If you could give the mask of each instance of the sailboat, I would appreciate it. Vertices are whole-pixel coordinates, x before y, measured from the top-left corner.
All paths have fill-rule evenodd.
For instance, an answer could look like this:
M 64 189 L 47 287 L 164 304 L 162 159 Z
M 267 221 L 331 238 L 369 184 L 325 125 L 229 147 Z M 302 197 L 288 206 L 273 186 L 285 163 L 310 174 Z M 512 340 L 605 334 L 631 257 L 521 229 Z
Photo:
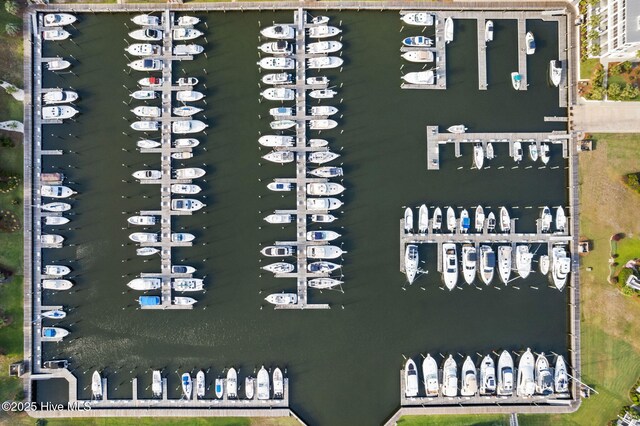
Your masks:
M 406 361 L 404 370 L 405 390 L 405 396 L 409 398 L 418 396 L 418 374 L 415 362 L 410 358 Z
M 424 360 L 423 359 L 422 368 L 425 391 L 427 397 L 434 397 L 438 396 L 439 390 L 438 368 L 435 359 L 428 354 Z
M 422 204 L 419 209 L 418 222 L 418 227 L 419 233 L 423 233 L 427 232 L 428 228 L 428 209 L 425 204 Z
M 412 233 L 413 229 L 413 213 L 411 208 L 407 207 L 405 210 L 404 219 L 404 229 L 406 233 Z
M 412 284 L 415 279 L 417 272 L 419 261 L 419 257 L 418 246 L 413 244 L 406 245 L 405 254 L 405 271 L 409 284 Z
M 467 284 L 471 285 L 473 282 L 476 274 L 477 256 L 476 250 L 474 246 L 470 244 L 465 244 L 462 248 L 462 264 L 463 276 Z
M 97 400 L 102 399 L 103 393 L 103 392 L 102 378 L 100 374 L 97 370 L 93 372 L 92 379 L 92 394 L 93 398 Z
M 537 394 L 545 395 L 549 395 L 553 393 L 553 387 L 554 381 L 549 367 L 549 363 L 543 352 L 538 355 L 536 360 L 535 367 L 535 386 Z
M 475 210 L 475 228 L 476 232 L 482 232 L 484 228 L 485 216 L 483 207 L 480 205 L 478 205 Z
M 484 150 L 481 144 L 475 144 L 474 147 L 474 165 L 476 169 L 481 170 L 483 166 L 484 162 Z
M 500 210 L 500 227 L 502 232 L 510 232 L 511 230 L 511 220 L 507 209 L 503 206 Z
M 526 245 L 517 245 L 516 248 L 516 254 L 515 263 L 516 269 L 520 277 L 524 279 L 528 277 L 531 271 L 531 265 L 533 257 L 533 254 L 529 252 L 529 247 Z
M 495 393 L 496 389 L 496 377 L 495 364 L 491 355 L 486 355 L 483 359 L 481 363 L 480 370 L 480 394 L 489 395 Z
M 479 274 L 482 281 L 487 285 L 489 285 L 493 278 L 495 269 L 495 254 L 491 247 L 487 245 L 481 245 L 479 249 L 480 255 L 480 263 Z
M 511 273 L 512 261 L 512 247 L 508 245 L 502 245 L 498 247 L 498 269 L 500 278 L 504 284 L 508 284 Z
M 541 213 L 540 220 L 540 226 L 541 232 L 549 232 L 553 219 L 551 213 L 551 212 L 548 206 L 544 206 Z
M 457 382 L 457 364 L 455 360 L 451 354 L 444 363 L 443 370 L 443 379 L 442 390 L 443 396 L 448 397 L 453 397 L 457 396 L 458 391 Z
M 535 363 L 533 355 L 529 347 L 521 357 L 518 366 L 518 379 L 516 392 L 519 397 L 531 397 L 535 391 L 534 368 Z
M 461 390 L 460 394 L 463 396 L 471 396 L 475 395 L 478 389 L 477 376 L 475 365 L 470 356 L 467 356 L 463 364 L 461 374 Z
M 501 354 L 498 361 L 497 395 L 502 396 L 509 396 L 513 394 L 514 376 L 513 378 L 514 363 L 511 354 L 505 349 Z
M 448 207 L 447 210 L 447 227 L 450 232 L 455 232 L 456 224 L 456 218 L 454 209 L 452 207 Z
M 442 224 L 442 211 L 440 207 L 436 207 L 433 213 L 432 226 L 433 231 L 437 231 L 441 230 Z
M 458 274 L 457 253 L 456 245 L 452 243 L 446 243 L 442 245 L 443 257 L 443 276 L 444 282 L 446 286 L 449 290 L 453 290 L 457 283 L 458 278 Z
M 566 364 L 562 355 L 558 355 L 556 361 L 554 375 L 554 382 L 555 392 L 559 394 L 563 394 L 568 392 L 568 374 Z
M 555 222 L 555 226 L 557 231 L 563 233 L 566 231 L 566 218 L 563 207 L 560 206 L 556 208 Z

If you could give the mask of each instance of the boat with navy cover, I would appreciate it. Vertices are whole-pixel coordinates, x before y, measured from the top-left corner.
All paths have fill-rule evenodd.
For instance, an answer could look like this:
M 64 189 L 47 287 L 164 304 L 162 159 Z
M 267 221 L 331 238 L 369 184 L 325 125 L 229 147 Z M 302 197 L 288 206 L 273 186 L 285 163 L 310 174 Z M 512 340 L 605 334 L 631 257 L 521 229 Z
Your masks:
M 51 310 L 42 312 L 42 316 L 45 318 L 57 320 L 58 319 L 63 319 L 66 317 L 66 313 L 64 310 L 58 309 L 54 309 L 56 310 Z
M 267 188 L 272 191 L 281 192 L 285 192 L 290 191 L 294 189 L 294 184 L 289 182 L 272 182 L 268 184 L 267 183 Z
M 409 47 L 431 47 L 433 44 L 433 39 L 423 36 L 410 36 L 402 39 L 402 44 Z
M 527 32 L 525 37 L 526 53 L 527 55 L 531 55 L 535 53 L 536 47 L 535 39 L 533 33 L 529 31 L 530 32 Z
M 462 233 L 468 233 L 468 231 L 471 225 L 470 223 L 470 219 L 468 211 L 465 209 L 463 209 L 460 214 L 459 228 L 459 232 Z
M 409 398 L 416 397 L 418 394 L 419 389 L 418 384 L 418 374 L 416 365 L 414 361 L 410 358 L 408 358 L 405 364 L 404 370 L 405 392 L 405 396 Z
M 182 390 L 184 397 L 186 400 L 190 400 L 192 395 L 192 379 L 189 373 L 186 372 L 182 374 L 181 378 L 181 382 Z

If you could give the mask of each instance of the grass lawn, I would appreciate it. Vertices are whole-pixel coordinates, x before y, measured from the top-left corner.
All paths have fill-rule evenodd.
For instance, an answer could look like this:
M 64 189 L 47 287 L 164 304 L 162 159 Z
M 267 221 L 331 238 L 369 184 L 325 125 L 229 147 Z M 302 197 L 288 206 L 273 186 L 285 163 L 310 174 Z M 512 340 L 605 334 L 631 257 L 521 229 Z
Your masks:
M 158 418 L 144 417 L 133 420 L 130 418 L 85 418 L 63 419 L 46 419 L 46 426 L 72 426 L 76 425 L 89 426 L 128 426 L 135 423 L 136 426 L 172 426 L 176 425 L 203 426 L 296 426 L 300 424 L 293 417 L 285 418 L 219 418 L 214 417 L 204 418 Z M 11 426 L 32 426 L 36 424 L 36 419 L 29 417 L 25 414 L 11 417 L 10 422 Z M 2 418 L 0 414 L 0 423 L 2 423 Z
M 618 258 L 616 259 L 620 267 L 623 267 L 626 262 L 632 259 L 639 258 L 640 256 L 640 238 L 635 235 L 627 235 L 622 240 L 618 242 L 617 247 Z
M 423 425 L 436 426 L 452 426 L 456 425 L 477 426 L 498 426 L 509 425 L 509 416 L 501 415 L 476 415 L 454 416 L 447 416 L 441 415 L 439 416 L 404 416 L 397 422 L 398 426 L 419 426 Z
M 588 59 L 586 60 L 581 62 L 580 65 L 580 78 L 583 79 L 590 79 L 596 66 L 600 63 L 598 59 Z

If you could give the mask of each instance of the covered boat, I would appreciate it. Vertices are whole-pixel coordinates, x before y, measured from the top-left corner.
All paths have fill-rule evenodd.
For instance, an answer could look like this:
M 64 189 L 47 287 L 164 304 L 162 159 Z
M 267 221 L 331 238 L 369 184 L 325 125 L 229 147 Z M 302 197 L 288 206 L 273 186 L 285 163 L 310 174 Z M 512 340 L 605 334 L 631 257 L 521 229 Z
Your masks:
M 75 91 L 53 90 L 55 91 L 50 91 L 43 94 L 43 99 L 44 103 L 49 104 L 57 104 L 70 103 L 75 101 L 78 99 L 78 95 Z
M 404 370 L 405 396 L 409 398 L 416 397 L 418 394 L 419 389 L 418 386 L 418 373 L 416 365 L 414 361 L 410 358 L 408 358 L 405 364 Z
M 451 354 L 444 363 L 443 370 L 443 377 L 442 390 L 443 396 L 448 397 L 453 397 L 457 396 L 458 392 L 457 369 L 457 364 L 455 360 Z
M 197 133 L 205 130 L 208 126 L 207 124 L 199 120 L 185 120 L 183 121 L 176 121 L 172 122 L 172 133 L 177 134 L 186 134 Z
M 45 14 L 43 18 L 43 27 L 61 27 L 75 23 L 77 19 L 74 15 L 66 13 L 51 13 L 49 14 Z
M 284 24 L 278 24 L 264 28 L 259 32 L 265 37 L 282 40 L 287 40 L 295 38 L 295 30 L 292 26 Z
M 402 76 L 403 80 L 408 83 L 418 85 L 435 85 L 435 74 L 433 70 L 426 70 L 428 71 L 412 72 L 408 73 Z
M 400 17 L 405 24 L 419 26 L 430 26 L 434 24 L 434 14 L 427 12 L 413 12 L 409 13 L 406 13 Z

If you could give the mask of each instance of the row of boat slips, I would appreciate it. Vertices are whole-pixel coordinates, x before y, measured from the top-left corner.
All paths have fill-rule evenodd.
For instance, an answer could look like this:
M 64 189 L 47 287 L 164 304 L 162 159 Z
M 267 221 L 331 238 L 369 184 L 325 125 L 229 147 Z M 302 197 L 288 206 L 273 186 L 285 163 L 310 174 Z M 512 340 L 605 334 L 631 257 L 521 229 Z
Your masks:
M 552 368 L 545 352 L 535 354 L 528 348 L 519 355 L 516 363 L 511 353 L 505 349 L 498 357 L 497 353 L 474 357 L 458 355 L 463 361 L 460 369 L 454 355 L 445 356 L 440 354 L 443 360 L 440 369 L 437 359 L 428 354 L 422 360 L 420 372 L 415 360 L 408 358 L 401 373 L 401 405 L 417 405 L 427 403 L 434 405 L 443 404 L 450 404 L 453 398 L 460 404 L 486 404 L 492 402 L 501 404 L 524 403 L 542 403 L 557 399 L 570 399 L 569 384 L 570 376 L 563 356 L 554 354 L 555 360 Z M 494 354 L 497 359 L 496 365 Z
M 441 22 L 437 13 L 423 11 L 417 12 L 408 12 L 400 11 L 402 23 L 414 27 L 418 26 L 423 27 L 422 32 L 428 27 L 435 25 L 435 39 L 421 35 L 412 35 L 403 38 L 402 42 L 401 57 L 408 62 L 418 64 L 421 70 L 409 72 L 402 75 L 403 82 L 400 88 L 446 88 L 445 49 L 444 45 L 453 39 L 453 20 L 449 17 L 444 20 L 444 39 L 442 35 Z M 427 64 L 436 62 L 432 68 L 425 70 Z

